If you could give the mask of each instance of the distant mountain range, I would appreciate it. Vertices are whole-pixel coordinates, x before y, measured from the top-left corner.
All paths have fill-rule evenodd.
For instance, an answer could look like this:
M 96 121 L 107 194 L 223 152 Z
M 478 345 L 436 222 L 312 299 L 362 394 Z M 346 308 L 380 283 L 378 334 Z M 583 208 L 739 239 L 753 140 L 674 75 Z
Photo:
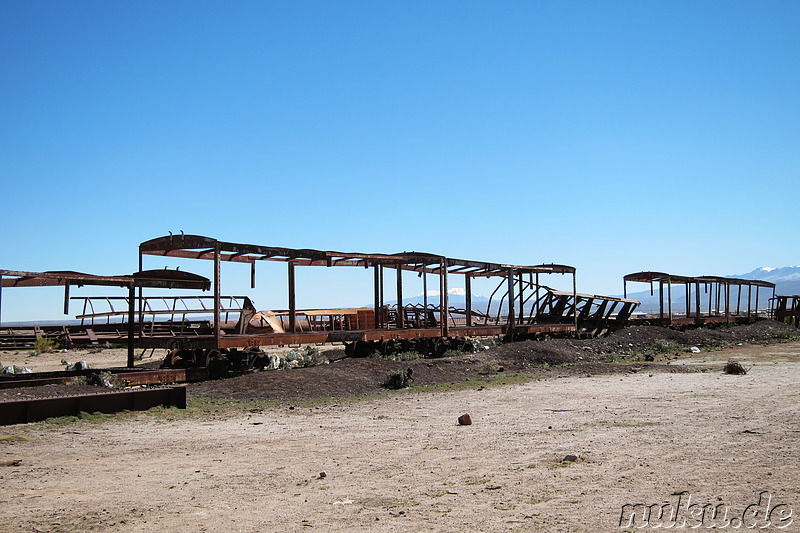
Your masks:
M 506 299 L 500 300 L 506 292 L 498 291 L 490 303 L 489 297 L 476 294 L 471 295 L 472 310 L 478 313 L 486 313 L 491 304 L 491 315 L 496 315 L 502 302 L 503 314 L 507 310 L 508 300 Z M 450 308 L 466 309 L 466 290 L 463 288 L 451 288 L 447 290 L 448 296 L 448 303 Z M 421 306 L 425 303 L 424 294 L 422 293 L 414 296 L 403 298 L 403 305 L 419 305 Z M 427 302 L 429 306 L 438 306 L 440 299 L 440 292 L 436 290 L 427 291 Z M 529 312 L 534 303 L 535 298 L 530 298 L 525 305 L 526 312 Z M 390 300 L 383 303 L 387 305 L 396 305 L 397 300 Z M 525 295 L 526 298 L 531 295 L 527 289 Z M 365 307 L 372 307 L 371 303 Z
M 447 290 L 449 306 L 462 309 L 466 308 L 466 290 L 463 288 L 451 288 Z M 472 309 L 479 312 L 485 312 L 489 304 L 489 300 L 486 296 L 472 294 Z M 423 305 L 425 302 L 425 294 L 421 293 L 417 295 L 403 298 L 403 305 Z M 427 292 L 427 301 L 428 305 L 438 306 L 440 299 L 440 291 L 436 290 L 431 290 Z M 396 300 L 384 301 L 385 305 L 396 305 Z M 493 307 L 498 303 L 495 300 Z M 371 302 L 368 307 L 372 306 Z
M 744 274 L 728 275 L 724 277 L 767 281 L 776 284 L 775 294 L 780 295 L 795 295 L 800 294 L 800 266 L 787 266 L 778 268 L 768 267 L 761 267 Z M 659 311 L 659 293 L 655 284 L 652 297 L 649 289 L 644 291 L 628 293 L 628 297 L 641 301 L 641 305 L 637 308 L 637 312 L 653 313 Z M 685 310 L 685 296 L 683 288 L 678 286 L 673 286 L 672 294 L 673 310 L 680 312 Z M 759 309 L 765 309 L 769 308 L 769 298 L 773 295 L 771 290 L 762 289 L 759 298 Z M 737 298 L 736 290 L 732 289 L 731 300 L 734 306 Z M 629 289 L 639 287 L 644 284 L 634 283 L 628 285 Z M 746 292 L 742 292 L 742 305 L 746 305 Z M 707 304 L 707 298 L 702 302 Z M 665 289 L 665 301 L 666 299 L 666 287 Z

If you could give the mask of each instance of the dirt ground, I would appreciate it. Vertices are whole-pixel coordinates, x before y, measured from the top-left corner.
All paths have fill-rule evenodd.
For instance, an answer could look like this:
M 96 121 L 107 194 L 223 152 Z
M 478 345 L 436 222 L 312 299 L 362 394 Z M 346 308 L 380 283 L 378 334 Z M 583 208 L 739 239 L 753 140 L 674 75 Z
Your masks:
M 362 399 L 309 400 L 270 388 L 270 380 L 308 373 L 296 386 L 308 388 L 314 379 L 342 364 L 369 364 L 368 360 L 344 360 L 319 367 L 235 377 L 255 389 L 238 403 L 228 401 L 217 383 L 191 385 L 194 398 L 188 410 L 161 409 L 65 423 L 61 421 L 4 427 L 0 433 L 0 522 L 6 532 L 149 531 L 396 531 L 634 531 L 641 522 L 619 525 L 624 504 L 675 505 L 679 521 L 691 515 L 681 511 L 686 502 L 717 506 L 737 521 L 753 503 L 775 512 L 750 515 L 760 525 L 791 531 L 799 528 L 787 511 L 800 512 L 800 419 L 796 405 L 800 394 L 800 341 L 754 346 L 728 337 L 722 350 L 672 353 L 663 342 L 653 351 L 644 342 L 648 334 L 623 331 L 600 342 L 559 340 L 550 352 L 588 358 L 576 365 L 533 367 L 541 346 L 507 346 L 463 358 L 465 363 L 446 363 L 468 377 L 481 376 L 485 381 L 390 392 L 365 385 Z M 720 370 L 727 359 L 736 359 L 750 370 L 745 376 L 724 375 Z M 428 360 L 406 362 L 372 361 L 380 365 L 417 364 L 421 382 Z M 511 371 L 526 365 L 537 374 L 532 380 L 521 379 Z M 457 416 L 469 412 L 473 425 L 458 426 Z M 343 377 L 359 369 L 343 366 L 332 375 Z M 329 396 L 337 387 L 327 383 L 316 397 Z M 640 359 L 654 351 L 654 367 Z M 652 516 L 648 526 L 669 524 Z M 628 362 L 608 365 L 595 362 L 609 359 Z M 492 374 L 473 371 L 491 365 Z M 569 454 L 577 457 L 574 462 L 561 462 Z

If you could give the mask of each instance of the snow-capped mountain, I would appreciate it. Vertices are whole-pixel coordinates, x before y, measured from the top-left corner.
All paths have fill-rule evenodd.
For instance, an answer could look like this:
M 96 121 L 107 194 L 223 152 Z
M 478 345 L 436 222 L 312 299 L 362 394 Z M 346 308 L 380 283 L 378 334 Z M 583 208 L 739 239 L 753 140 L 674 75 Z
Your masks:
M 779 268 L 769 267 L 760 267 L 746 274 L 737 275 L 732 277 L 737 277 L 747 279 L 762 280 L 774 283 L 785 282 L 800 281 L 800 266 L 788 266 Z
M 466 290 L 463 288 L 455 288 L 449 288 L 447 292 L 449 306 L 459 308 L 466 308 Z M 476 310 L 484 310 L 488 304 L 488 298 L 482 295 L 472 294 L 472 307 Z M 403 297 L 403 305 L 422 305 L 425 301 L 425 293 L 421 293 L 411 297 Z M 439 305 L 440 291 L 436 290 L 427 290 L 427 303 L 430 305 Z M 384 303 L 391 305 L 397 304 L 395 299 Z
M 450 297 L 457 296 L 466 297 L 466 290 L 462 288 L 450 288 L 447 292 Z M 427 292 L 428 297 L 434 296 L 438 297 L 441 291 L 435 290 L 429 290 Z M 426 293 L 421 293 L 413 297 L 423 297 Z M 481 296 L 473 294 L 473 299 L 478 298 L 484 298 Z

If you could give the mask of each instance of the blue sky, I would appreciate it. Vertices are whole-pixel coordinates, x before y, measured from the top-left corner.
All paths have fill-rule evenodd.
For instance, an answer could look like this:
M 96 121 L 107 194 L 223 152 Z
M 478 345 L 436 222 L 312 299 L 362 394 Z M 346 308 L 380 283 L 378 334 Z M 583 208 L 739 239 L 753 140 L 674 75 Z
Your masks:
M 456 257 L 519 264 L 562 263 L 577 266 L 579 291 L 618 295 L 624 273 L 656 269 L 686 275 L 724 275 L 748 272 L 756 267 L 798 264 L 796 218 L 800 161 L 800 4 L 794 1 L 404 2 L 203 2 L 7 1 L 0 4 L 0 216 L 0 268 L 24 270 L 75 270 L 101 274 L 128 273 L 136 269 L 138 243 L 173 230 L 237 242 L 364 252 L 426 251 Z M 371 302 L 371 282 L 360 274 L 323 271 L 300 273 L 299 305 L 359 305 Z M 223 270 L 223 293 L 250 293 L 261 307 L 285 307 L 284 269 L 262 268 L 257 291 L 247 289 L 247 269 L 229 264 Z M 3 320 L 60 317 L 60 290 L 4 290 Z M 207 264 L 147 259 L 144 267 L 174 266 L 207 274 Z

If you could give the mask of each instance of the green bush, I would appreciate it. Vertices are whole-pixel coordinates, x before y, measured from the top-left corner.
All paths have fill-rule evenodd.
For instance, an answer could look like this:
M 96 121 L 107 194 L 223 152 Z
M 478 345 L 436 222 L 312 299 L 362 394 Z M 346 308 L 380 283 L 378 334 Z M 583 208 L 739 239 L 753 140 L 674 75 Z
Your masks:
M 382 354 L 376 351 L 369 355 L 370 358 L 399 361 L 407 361 L 420 359 L 424 357 L 420 352 L 412 351 L 400 352 L 392 354 Z
M 35 341 L 34 346 L 34 350 L 38 356 L 38 354 L 53 352 L 58 347 L 57 343 L 53 340 L 45 337 L 38 337 Z
M 408 370 L 393 370 L 388 372 L 384 385 L 386 387 L 390 389 L 399 389 L 406 388 L 409 386 L 411 379 Z
M 479 374 L 484 375 L 491 374 L 495 374 L 504 370 L 504 368 L 495 360 L 490 360 L 483 363 L 479 371 Z

